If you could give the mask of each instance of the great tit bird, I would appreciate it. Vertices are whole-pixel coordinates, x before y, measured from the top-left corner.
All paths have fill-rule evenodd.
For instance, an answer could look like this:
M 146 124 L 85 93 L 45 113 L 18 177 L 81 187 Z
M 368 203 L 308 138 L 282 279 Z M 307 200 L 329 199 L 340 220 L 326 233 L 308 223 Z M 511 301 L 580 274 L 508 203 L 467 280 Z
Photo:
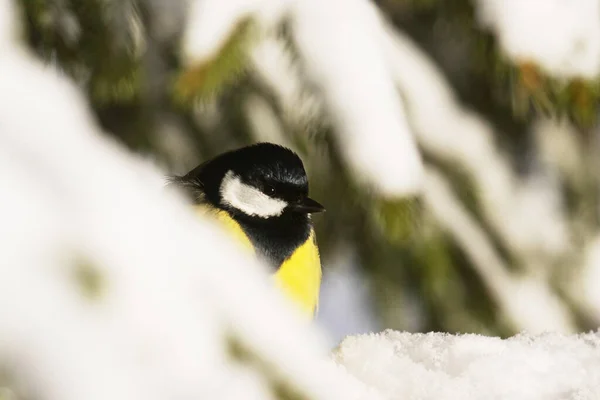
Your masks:
M 238 242 L 270 265 L 277 285 L 312 319 L 318 307 L 321 278 L 321 263 L 310 214 L 324 211 L 325 207 L 308 197 L 308 179 L 300 157 L 289 149 L 272 143 L 259 143 L 224 153 L 200 165 L 184 175 L 170 178 L 170 182 L 183 189 L 190 197 L 199 213 L 212 215 L 225 226 Z

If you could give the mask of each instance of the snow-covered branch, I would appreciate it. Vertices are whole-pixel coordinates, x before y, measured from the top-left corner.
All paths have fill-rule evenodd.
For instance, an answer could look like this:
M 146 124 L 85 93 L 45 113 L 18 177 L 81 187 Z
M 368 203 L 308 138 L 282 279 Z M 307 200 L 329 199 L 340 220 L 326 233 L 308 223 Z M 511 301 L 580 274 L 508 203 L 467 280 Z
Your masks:
M 549 287 L 547 281 L 533 276 L 516 277 L 511 275 L 507 266 L 497 253 L 485 232 L 459 201 L 448 186 L 441 174 L 427 168 L 424 195 L 426 203 L 443 228 L 449 232 L 471 261 L 505 316 L 520 330 L 536 333 L 547 331 L 553 331 L 570 333 L 575 330 L 567 309 Z
M 305 134 L 322 125 L 325 117 L 324 105 L 322 99 L 307 87 L 298 66 L 294 61 L 292 51 L 286 48 L 282 39 L 268 38 L 263 41 L 254 48 L 251 55 L 253 67 L 258 78 L 267 85 L 277 100 L 283 122 L 300 132 Z
M 384 49 L 379 39 L 383 33 L 383 28 L 371 3 L 363 0 L 335 1 L 324 2 L 310 0 L 293 3 L 292 26 L 294 37 L 309 82 L 313 82 L 322 94 L 340 145 L 340 149 L 350 170 L 360 180 L 377 188 L 380 194 L 391 197 L 413 195 L 420 192 L 422 173 L 421 160 L 410 128 L 406 120 L 402 101 L 395 89 L 393 77 L 385 56 Z
M 163 192 L 162 174 L 109 139 L 95 126 L 84 99 L 73 83 L 33 59 L 9 37 L 1 35 L 0 66 L 0 190 L 3 194 L 0 230 L 0 363 L 9 374 L 11 387 L 41 399 L 120 398 L 124 399 L 227 398 L 269 399 L 293 392 L 312 399 L 364 399 L 368 392 L 363 385 L 320 359 L 326 349 L 318 333 L 304 324 L 269 283 L 263 266 L 243 255 L 224 233 L 209 221 L 199 220 L 177 195 Z M 1 0 L 0 8 L 10 10 L 10 2 Z M 242 350 L 244 361 L 235 357 Z
M 19 18 L 10 0 L 0 0 L 0 301 L 0 366 L 2 383 L 26 398 L 55 399 L 274 399 L 278 398 L 391 400 L 408 398 L 475 399 L 498 396 L 521 400 L 554 398 L 576 400 L 599 398 L 598 334 L 565 337 L 557 334 L 500 339 L 441 334 L 415 335 L 391 332 L 347 339 L 328 361 L 325 341 L 318 331 L 301 320 L 270 283 L 263 265 L 245 256 L 217 226 L 193 213 L 178 194 L 164 192 L 163 172 L 133 154 L 101 132 L 84 97 L 71 80 L 38 61 L 19 43 Z M 443 76 L 417 47 L 384 20 L 373 3 L 366 0 L 232 0 L 199 0 L 168 2 L 148 0 L 124 5 L 131 11 L 117 21 L 132 32 L 135 49 L 146 52 L 149 64 L 183 31 L 181 60 L 188 73 L 207 71 L 196 67 L 216 60 L 241 22 L 251 20 L 259 37 L 246 50 L 257 91 L 244 93 L 241 111 L 248 119 L 251 138 L 293 145 L 295 135 L 314 129 L 333 134 L 331 152 L 341 157 L 351 176 L 383 197 L 423 195 L 427 215 L 436 218 L 431 227 L 448 233 L 488 290 L 504 321 L 531 332 L 577 330 L 569 306 L 600 319 L 600 301 L 596 289 L 600 273 L 600 238 L 585 244 L 582 274 L 567 289 L 580 300 L 564 301 L 550 282 L 553 265 L 578 253 L 572 220 L 563 201 L 559 176 L 578 187 L 586 185 L 580 146 L 564 126 L 539 124 L 533 130 L 537 167 L 522 179 L 495 143 L 493 126 L 460 104 Z M 550 1 L 477 0 L 481 21 L 499 37 L 503 50 L 516 61 L 532 60 L 561 78 L 598 76 L 598 0 L 583 1 L 571 6 Z M 424 164 L 418 151 L 468 174 L 485 222 L 462 203 L 445 172 Z M 216 142 L 229 114 L 217 100 L 198 104 L 195 123 Z M 173 129 L 184 119 L 159 119 L 156 136 Z M 319 173 L 336 178 L 327 156 Z M 166 134 L 156 140 L 178 141 L 178 148 L 195 146 Z M 168 62 L 162 60 L 160 85 L 167 85 Z M 370 216 L 365 212 L 357 218 L 359 229 Z M 514 259 L 522 268 L 519 275 L 509 267 Z M 152 95 L 162 99 L 167 91 L 162 86 Z M 541 26 L 530 23 L 539 11 Z M 162 33 L 147 31 L 155 24 Z M 598 229 L 592 220 L 585 228 Z M 196 153 L 189 149 L 189 163 Z
M 345 162 L 357 180 L 385 196 L 396 197 L 414 195 L 420 191 L 422 168 L 420 156 L 404 114 L 402 102 L 397 92 L 379 39 L 383 28 L 371 4 L 363 0 L 337 2 L 268 0 L 256 1 L 238 0 L 223 7 L 222 2 L 206 0 L 194 2 L 184 45 L 186 58 L 191 63 L 206 62 L 217 53 L 237 22 L 249 15 L 259 27 L 263 40 L 275 34 L 272 28 L 285 21 L 289 22 L 291 39 L 300 59 L 303 83 L 317 90 L 325 103 L 323 113 L 331 121 Z M 278 66 L 269 64 L 272 59 L 285 69 L 285 58 L 272 42 L 258 44 L 257 50 L 251 51 L 254 65 L 262 76 L 272 80 L 278 77 L 271 71 Z M 290 87 L 283 92 L 284 97 L 294 93 L 293 80 Z
M 571 246 L 563 208 L 559 201 L 546 191 L 532 191 L 526 182 L 521 182 L 514 172 L 505 156 L 499 152 L 494 142 L 492 127 L 473 113 L 465 109 L 457 102 L 448 84 L 434 65 L 422 52 L 403 35 L 389 27 L 383 38 L 395 79 L 407 103 L 409 117 L 419 143 L 424 150 L 443 160 L 449 161 L 466 171 L 473 180 L 475 191 L 480 198 L 487 219 L 515 255 L 527 264 L 532 259 L 540 256 L 555 257 L 569 251 Z M 542 179 L 539 184 L 545 185 Z
M 516 63 L 534 62 L 554 77 L 565 79 L 575 78 L 596 79 L 600 72 L 600 1 L 596 0 L 568 1 L 556 0 L 476 0 L 479 21 L 482 26 L 491 30 L 496 36 L 503 52 Z

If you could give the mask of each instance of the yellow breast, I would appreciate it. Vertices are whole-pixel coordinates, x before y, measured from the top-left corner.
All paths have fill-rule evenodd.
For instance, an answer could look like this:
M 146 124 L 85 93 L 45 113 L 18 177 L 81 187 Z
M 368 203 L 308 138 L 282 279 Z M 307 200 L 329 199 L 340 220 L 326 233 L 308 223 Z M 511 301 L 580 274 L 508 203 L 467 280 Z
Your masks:
M 318 307 L 320 283 L 321 283 L 321 269 L 320 258 L 314 232 L 312 229 L 310 235 L 307 241 L 303 244 L 287 259 L 283 263 L 275 274 L 276 283 L 294 302 L 300 306 L 302 312 L 311 318 L 313 318 Z
M 283 263 L 274 275 L 275 283 L 294 303 L 298 305 L 302 313 L 312 320 L 318 307 L 320 285 L 322 276 L 319 252 L 316 242 L 314 231 L 312 229 L 309 238 L 287 259 Z M 246 250 L 255 254 L 254 246 L 238 223 L 225 212 L 202 206 L 196 206 L 197 213 L 215 217 L 239 244 Z

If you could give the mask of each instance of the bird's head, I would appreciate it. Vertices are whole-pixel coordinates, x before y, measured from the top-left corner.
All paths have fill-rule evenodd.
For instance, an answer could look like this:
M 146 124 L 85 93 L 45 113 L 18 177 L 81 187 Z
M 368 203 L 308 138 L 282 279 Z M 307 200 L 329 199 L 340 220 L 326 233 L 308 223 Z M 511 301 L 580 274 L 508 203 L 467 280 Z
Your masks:
M 198 195 L 216 207 L 227 211 L 235 216 L 257 219 L 267 219 L 287 215 L 317 213 L 325 210 L 322 205 L 308 197 L 308 180 L 302 161 L 294 152 L 284 147 L 269 143 L 260 143 L 222 154 L 177 179 L 189 188 L 197 187 Z

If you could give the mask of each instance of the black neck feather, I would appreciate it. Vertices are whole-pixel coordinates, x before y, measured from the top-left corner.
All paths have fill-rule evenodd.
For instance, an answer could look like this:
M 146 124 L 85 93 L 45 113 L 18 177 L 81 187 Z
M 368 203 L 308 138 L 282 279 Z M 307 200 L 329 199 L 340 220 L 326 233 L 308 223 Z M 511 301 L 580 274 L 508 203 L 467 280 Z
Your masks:
M 312 225 L 308 215 L 302 214 L 285 213 L 277 218 L 265 219 L 261 219 L 254 217 L 235 216 L 234 218 L 240 225 L 252 243 L 258 255 L 269 263 L 275 270 L 279 268 L 283 262 L 292 255 L 294 251 L 306 241 L 310 235 Z

